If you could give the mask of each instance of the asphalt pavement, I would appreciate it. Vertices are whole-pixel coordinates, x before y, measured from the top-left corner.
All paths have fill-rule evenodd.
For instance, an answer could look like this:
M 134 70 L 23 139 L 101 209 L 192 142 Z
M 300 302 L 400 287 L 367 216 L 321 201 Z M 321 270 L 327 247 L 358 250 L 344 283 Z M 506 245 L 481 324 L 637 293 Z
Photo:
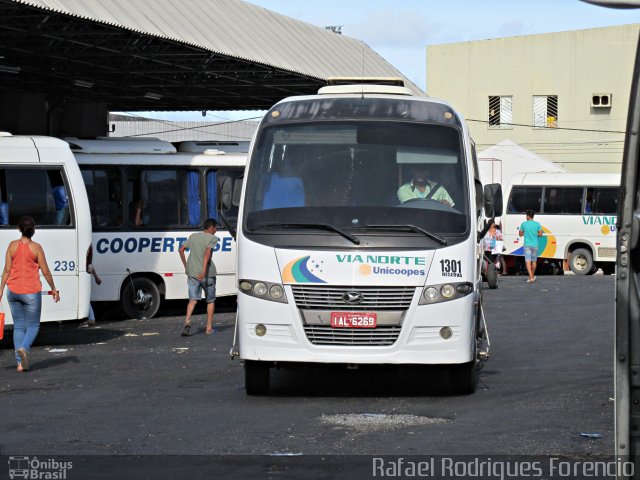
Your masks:
M 213 456 L 246 455 L 321 458 L 336 455 L 613 455 L 613 351 L 614 277 L 598 275 L 543 277 L 528 285 L 523 277 L 501 277 L 498 290 L 485 290 L 485 308 L 491 340 L 491 356 L 480 371 L 476 394 L 452 396 L 438 390 L 438 372 L 422 369 L 368 368 L 364 369 L 320 368 L 272 372 L 273 392 L 267 396 L 246 396 L 241 362 L 229 359 L 236 305 L 228 299 L 219 302 L 215 319 L 219 332 L 211 336 L 204 335 L 204 309 L 198 310 L 191 337 L 180 337 L 184 302 L 171 302 L 154 320 L 122 319 L 107 309 L 95 327 L 78 328 L 79 324 L 44 325 L 31 354 L 32 372 L 16 373 L 11 344 L 5 341 L 0 352 L 0 395 L 3 413 L 0 417 L 0 455 L 148 455 L 166 459 L 188 455 Z

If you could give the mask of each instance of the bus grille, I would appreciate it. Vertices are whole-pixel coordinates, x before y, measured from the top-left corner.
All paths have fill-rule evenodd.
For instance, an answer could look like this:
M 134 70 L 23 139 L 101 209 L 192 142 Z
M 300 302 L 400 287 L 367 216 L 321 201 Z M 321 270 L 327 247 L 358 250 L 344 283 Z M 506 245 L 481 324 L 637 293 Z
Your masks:
M 324 310 L 333 309 L 355 311 L 378 310 L 407 310 L 411 303 L 416 287 L 364 287 L 342 286 L 326 287 L 294 285 L 292 289 L 297 308 L 311 310 L 320 309 Z M 363 294 L 363 301 L 356 305 L 347 304 L 342 298 L 345 293 L 355 291 Z
M 617 252 L 616 248 L 600 247 L 598 249 L 598 256 L 601 257 L 610 257 L 615 258 L 617 254 Z
M 401 326 L 379 326 L 373 329 L 359 328 L 352 329 L 344 328 L 333 328 L 329 326 L 305 326 L 304 329 L 308 339 L 313 345 L 330 345 L 353 346 L 388 346 L 393 344 L 397 339 L 401 330 Z

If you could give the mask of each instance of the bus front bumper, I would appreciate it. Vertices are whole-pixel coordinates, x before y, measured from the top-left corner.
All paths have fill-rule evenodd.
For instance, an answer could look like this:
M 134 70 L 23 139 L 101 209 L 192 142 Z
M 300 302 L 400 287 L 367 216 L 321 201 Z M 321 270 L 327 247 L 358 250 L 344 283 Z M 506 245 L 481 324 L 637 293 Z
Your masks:
M 472 361 L 475 356 L 475 308 L 473 295 L 450 301 L 431 305 L 419 305 L 416 298 L 404 315 L 402 321 L 391 333 L 383 335 L 384 341 L 371 329 L 360 328 L 352 335 L 341 328 L 333 329 L 328 326 L 319 329 L 304 323 L 302 313 L 293 305 L 266 301 L 238 293 L 238 333 L 240 358 L 246 360 L 277 362 L 343 364 L 458 364 Z M 451 336 L 445 340 L 441 333 L 445 327 L 451 330 Z M 257 333 L 264 329 L 266 333 L 261 336 Z

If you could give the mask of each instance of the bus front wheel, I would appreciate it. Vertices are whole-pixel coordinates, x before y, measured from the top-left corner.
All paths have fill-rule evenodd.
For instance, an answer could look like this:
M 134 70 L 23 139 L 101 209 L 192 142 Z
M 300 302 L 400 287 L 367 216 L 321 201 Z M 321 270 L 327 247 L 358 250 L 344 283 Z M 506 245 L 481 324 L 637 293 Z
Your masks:
M 578 248 L 571 253 L 570 264 L 570 268 L 573 273 L 577 275 L 584 275 L 591 274 L 594 266 L 593 256 L 589 250 L 584 248 Z
M 450 365 L 449 368 L 449 384 L 451 393 L 456 394 L 471 394 L 475 391 L 476 383 L 476 363 L 475 359 L 470 362 L 462 364 Z
M 157 285 L 150 279 L 143 277 L 132 278 L 125 279 L 125 284 L 122 292 L 121 305 L 126 315 L 131 318 L 138 319 L 148 319 L 153 317 L 157 313 L 160 303 L 160 293 Z
M 489 262 L 487 266 L 486 279 L 490 289 L 496 289 L 498 286 L 498 275 L 496 267 L 493 262 Z
M 268 363 L 259 361 L 246 360 L 244 361 L 245 383 L 245 390 L 248 395 L 261 395 L 269 393 L 270 381 L 270 368 Z

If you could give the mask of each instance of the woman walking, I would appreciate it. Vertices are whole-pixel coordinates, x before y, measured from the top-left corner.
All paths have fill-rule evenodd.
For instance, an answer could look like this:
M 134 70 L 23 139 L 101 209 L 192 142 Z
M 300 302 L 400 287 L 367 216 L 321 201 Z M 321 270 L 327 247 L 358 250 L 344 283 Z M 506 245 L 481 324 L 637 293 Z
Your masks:
M 7 249 L 4 269 L 0 286 L 0 301 L 4 293 L 5 284 L 9 286 L 7 297 L 13 318 L 14 328 L 13 338 L 17 365 L 17 371 L 22 372 L 30 369 L 28 354 L 39 330 L 41 311 L 41 291 L 42 287 L 39 277 L 39 269 L 53 291 L 53 300 L 57 303 L 60 299 L 59 293 L 55 287 L 52 276 L 47 264 L 44 252 L 41 245 L 31 240 L 35 232 L 35 225 L 33 217 L 25 216 L 18 221 L 18 227 L 21 234 L 21 238 L 10 243 Z

